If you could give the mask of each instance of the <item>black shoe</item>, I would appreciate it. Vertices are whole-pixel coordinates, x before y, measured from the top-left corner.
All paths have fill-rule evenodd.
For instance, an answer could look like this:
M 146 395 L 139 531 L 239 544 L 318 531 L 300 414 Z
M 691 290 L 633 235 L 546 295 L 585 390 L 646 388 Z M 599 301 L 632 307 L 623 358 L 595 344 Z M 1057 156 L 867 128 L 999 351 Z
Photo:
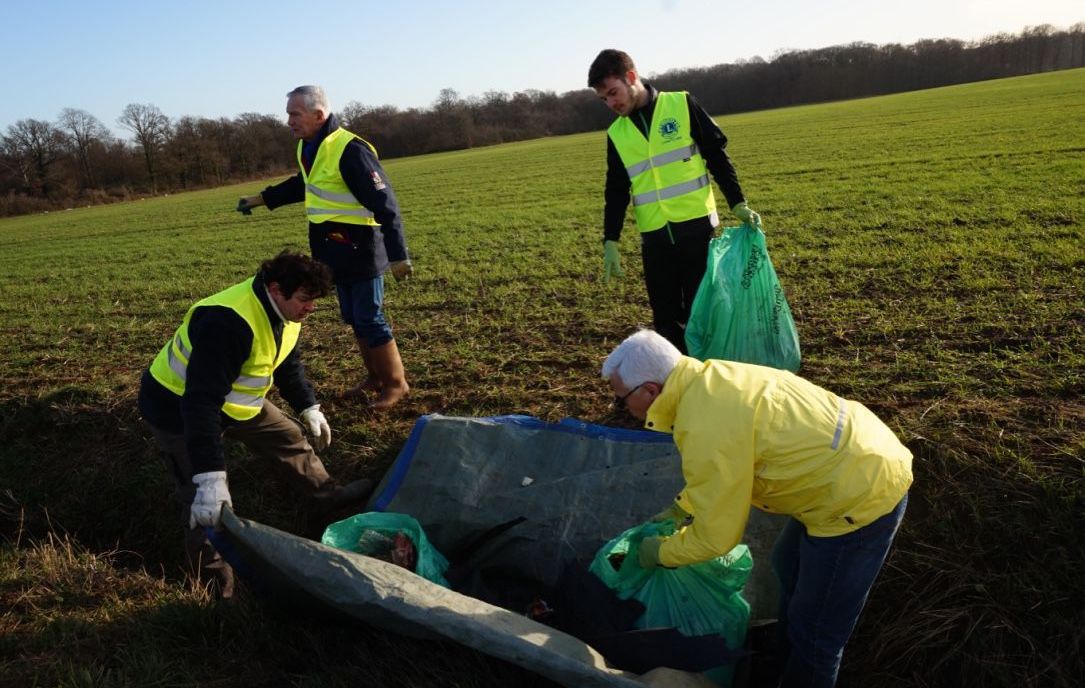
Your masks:
M 748 685 L 752 688 L 775 688 L 779 683 L 782 672 L 783 659 L 780 638 L 781 629 L 776 619 L 751 622 L 747 637 L 748 646 L 753 652 L 749 662 L 749 680 Z
M 374 480 L 364 478 L 352 482 L 340 487 L 338 486 L 332 491 L 328 498 L 329 509 L 339 509 L 349 507 L 356 507 L 360 510 L 375 488 Z
M 365 507 L 365 503 L 375 488 L 375 482 L 367 477 L 341 486 L 333 482 L 325 485 L 308 500 L 308 525 L 305 529 L 309 537 L 319 540 L 327 525 L 363 512 Z

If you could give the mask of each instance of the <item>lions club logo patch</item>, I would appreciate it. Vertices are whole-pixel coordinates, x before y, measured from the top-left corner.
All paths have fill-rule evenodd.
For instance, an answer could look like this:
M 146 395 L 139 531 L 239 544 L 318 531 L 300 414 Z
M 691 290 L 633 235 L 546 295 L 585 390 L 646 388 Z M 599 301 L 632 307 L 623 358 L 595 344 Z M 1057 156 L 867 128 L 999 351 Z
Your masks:
M 675 118 L 666 118 L 659 126 L 659 132 L 662 138 L 668 141 L 675 140 L 679 135 L 679 127 Z

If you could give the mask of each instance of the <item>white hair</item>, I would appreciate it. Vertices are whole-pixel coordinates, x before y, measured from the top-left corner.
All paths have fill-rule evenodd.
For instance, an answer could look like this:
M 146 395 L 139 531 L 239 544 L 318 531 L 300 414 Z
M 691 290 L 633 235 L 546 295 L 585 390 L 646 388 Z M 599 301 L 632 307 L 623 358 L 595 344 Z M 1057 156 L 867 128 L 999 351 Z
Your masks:
M 303 104 L 308 112 L 314 112 L 320 109 L 326 116 L 330 111 L 327 97 L 323 88 L 318 85 L 303 85 L 294 89 L 287 94 L 288 100 L 296 96 L 301 96 Z
M 608 379 L 616 373 L 618 378 L 627 390 L 650 381 L 662 386 L 683 354 L 669 341 L 654 331 L 643 329 L 628 337 L 611 352 L 604 362 L 602 368 L 602 376 Z

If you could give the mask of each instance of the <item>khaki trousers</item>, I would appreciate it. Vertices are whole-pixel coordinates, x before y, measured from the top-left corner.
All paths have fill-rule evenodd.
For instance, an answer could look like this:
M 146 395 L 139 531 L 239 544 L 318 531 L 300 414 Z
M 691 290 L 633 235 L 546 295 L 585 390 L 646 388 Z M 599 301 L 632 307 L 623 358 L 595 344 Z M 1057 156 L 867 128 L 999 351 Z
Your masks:
M 261 410 L 255 418 L 229 426 L 222 435 L 241 442 L 293 489 L 305 497 L 312 498 L 333 485 L 323 464 L 307 440 L 298 422 L 288 417 L 266 398 Z M 210 543 L 202 527 L 189 528 L 189 513 L 197 488 L 192 482 L 192 464 L 183 435 L 165 432 L 150 426 L 161 452 L 161 458 L 173 484 L 173 498 L 185 531 L 186 562 L 190 570 L 203 583 L 215 583 L 222 598 L 230 598 L 233 593 L 233 572 Z

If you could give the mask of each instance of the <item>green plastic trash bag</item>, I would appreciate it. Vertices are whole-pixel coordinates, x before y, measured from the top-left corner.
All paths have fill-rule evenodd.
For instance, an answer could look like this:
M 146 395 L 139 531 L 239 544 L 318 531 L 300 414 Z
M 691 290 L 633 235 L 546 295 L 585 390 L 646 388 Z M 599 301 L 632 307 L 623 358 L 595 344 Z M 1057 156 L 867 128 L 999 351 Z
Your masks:
M 672 627 L 687 636 L 721 635 L 732 650 L 744 645 L 750 616 L 750 607 L 741 594 L 752 569 L 753 561 L 747 545 L 738 545 L 728 553 L 712 560 L 675 568 L 658 567 L 648 570 L 640 567 L 636 553 L 643 538 L 655 535 L 671 535 L 676 527 L 671 520 L 660 523 L 649 522 L 625 531 L 602 547 L 593 560 L 589 569 L 622 599 L 634 598 L 644 604 L 645 612 L 635 624 L 638 629 Z M 704 673 L 718 685 L 729 686 L 733 677 L 734 665 L 722 665 Z
M 800 368 L 801 356 L 798 335 L 790 309 L 766 248 L 765 234 L 759 229 L 744 225 L 725 229 L 720 236 L 711 240 L 705 274 L 695 296 L 684 336 L 689 355 L 700 360 L 717 359 L 752 363 L 796 372 Z
M 418 521 L 409 515 L 389 512 L 367 512 L 333 523 L 327 527 L 320 541 L 326 545 L 391 561 L 391 555 L 397 546 L 396 535 L 405 536 L 414 547 L 414 564 L 412 570 L 419 576 L 445 587 L 450 587 L 444 576 L 449 564 L 445 557 L 430 543 Z

